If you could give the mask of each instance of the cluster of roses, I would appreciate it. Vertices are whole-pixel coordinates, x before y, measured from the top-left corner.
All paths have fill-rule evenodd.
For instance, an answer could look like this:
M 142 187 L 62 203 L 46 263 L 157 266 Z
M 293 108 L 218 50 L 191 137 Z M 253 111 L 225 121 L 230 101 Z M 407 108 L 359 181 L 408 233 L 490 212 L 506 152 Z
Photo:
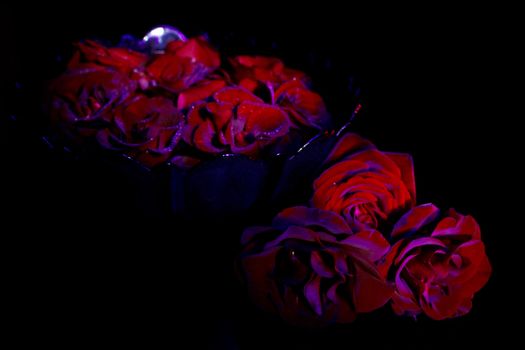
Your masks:
M 279 59 L 254 56 L 240 56 L 222 60 L 218 52 L 212 48 L 203 37 L 170 42 L 162 52 L 148 54 L 121 47 L 107 48 L 94 41 L 80 42 L 66 72 L 51 84 L 49 112 L 55 125 L 70 142 L 94 144 L 126 155 L 149 167 L 169 162 L 186 167 L 193 166 L 206 156 L 231 153 L 255 157 L 279 152 L 296 137 L 306 137 L 330 122 L 322 98 L 308 88 L 308 78 L 302 72 L 286 68 Z
M 346 133 L 338 140 L 323 163 L 320 175 L 313 183 L 313 195 L 308 206 L 287 208 L 276 216 L 270 227 L 251 227 L 243 232 L 240 271 L 251 297 L 260 307 L 296 324 L 313 325 L 350 322 L 360 313 L 374 311 L 390 301 L 395 313 L 414 315 L 423 313 L 436 320 L 463 315 L 471 309 L 473 296 L 488 280 L 491 270 L 476 221 L 453 210 L 443 211 L 431 204 L 416 205 L 415 183 L 412 160 L 410 155 L 380 152 L 372 143 L 355 134 Z M 147 54 L 125 48 L 108 48 L 90 40 L 80 43 L 65 73 L 53 82 L 50 91 L 50 114 L 61 135 L 70 141 L 82 144 L 88 143 L 126 155 L 149 167 L 167 162 L 182 167 L 192 167 L 203 159 L 223 154 L 239 154 L 254 158 L 280 153 L 288 145 L 307 140 L 331 124 L 321 97 L 309 89 L 307 77 L 301 72 L 287 68 L 279 59 L 255 56 L 241 56 L 223 59 L 202 37 L 170 42 L 162 52 Z
M 251 297 L 264 309 L 279 315 L 284 319 L 295 324 L 310 325 L 351 322 L 357 314 L 373 311 L 390 302 L 395 313 L 415 316 L 421 313 L 437 320 L 459 316 L 471 311 L 473 295 L 486 284 L 491 273 L 491 268 L 481 239 L 479 226 L 472 217 L 459 214 L 455 210 L 442 211 L 432 204 L 416 205 L 414 173 L 411 156 L 405 154 L 380 152 L 372 143 L 355 134 L 346 134 L 340 139 L 324 162 L 322 174 L 313 182 L 313 193 L 309 207 L 302 206 L 285 209 L 274 218 L 271 227 L 254 227 L 246 229 L 242 237 L 243 250 L 240 260 L 241 270 Z

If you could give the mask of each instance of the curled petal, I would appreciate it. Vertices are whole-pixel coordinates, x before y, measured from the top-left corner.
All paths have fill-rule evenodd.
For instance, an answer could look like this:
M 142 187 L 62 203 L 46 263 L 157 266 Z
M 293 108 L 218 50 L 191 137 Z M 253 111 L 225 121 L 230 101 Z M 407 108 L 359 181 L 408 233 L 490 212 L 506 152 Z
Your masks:
M 166 52 L 181 57 L 190 58 L 192 62 L 196 62 L 210 68 L 212 70 L 220 66 L 220 57 L 217 51 L 212 48 L 205 38 L 201 37 L 194 37 L 184 42 L 182 41 L 173 41 L 169 43 L 166 48 Z
M 318 251 L 313 251 L 311 255 L 311 260 L 310 262 L 313 269 L 319 276 L 326 278 L 331 278 L 335 276 L 335 274 L 332 270 L 323 259 L 321 255 Z
M 313 276 L 307 284 L 305 285 L 304 290 L 305 296 L 308 301 L 310 305 L 317 315 L 321 316 L 323 312 L 322 308 L 322 304 L 320 292 L 320 286 L 321 278 L 318 276 Z
M 362 231 L 350 236 L 341 242 L 362 250 L 362 254 L 367 257 L 371 261 L 377 261 L 381 259 L 390 249 L 390 245 L 386 239 L 377 231 L 373 230 L 366 231 Z
M 424 238 L 419 238 L 412 241 L 405 246 L 400 252 L 396 260 L 395 264 L 400 264 L 401 260 L 409 253 L 414 249 L 427 246 L 436 247 L 446 248 L 446 244 L 439 240 L 434 238 L 428 237 L 422 237 Z
M 426 225 L 432 222 L 439 216 L 440 212 L 438 208 L 429 202 L 428 204 L 421 205 L 414 208 L 404 215 L 395 225 L 391 234 L 392 237 L 398 237 L 405 234 L 417 231 Z
M 325 164 L 330 164 L 341 160 L 354 153 L 365 150 L 375 148 L 375 146 L 369 141 L 354 133 L 348 133 L 343 135 L 341 139 L 339 140 L 325 160 Z
M 224 80 L 220 80 L 209 80 L 203 81 L 181 92 L 180 93 L 177 99 L 177 105 L 178 109 L 183 109 L 187 108 L 193 104 L 205 99 L 209 97 L 217 91 L 223 88 L 226 84 Z
M 389 152 L 385 153 L 398 167 L 400 169 L 403 182 L 406 185 L 411 197 L 412 205 L 415 205 L 416 193 L 416 186 L 415 181 L 413 160 L 412 156 L 408 154 L 404 153 L 393 153 Z
M 470 216 L 460 216 L 455 213 L 455 211 L 450 212 L 451 216 L 447 217 L 440 221 L 434 230 L 432 235 L 436 237 L 441 237 L 459 235 L 468 235 L 472 237 L 472 239 L 480 239 L 480 230 L 479 226 L 475 220 Z

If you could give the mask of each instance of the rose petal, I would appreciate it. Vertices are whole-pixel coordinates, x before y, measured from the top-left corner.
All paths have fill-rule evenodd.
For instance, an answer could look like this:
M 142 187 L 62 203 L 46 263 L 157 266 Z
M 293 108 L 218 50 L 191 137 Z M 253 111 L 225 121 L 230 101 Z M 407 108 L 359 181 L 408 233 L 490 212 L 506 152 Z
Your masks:
M 391 237 L 395 238 L 405 234 L 415 232 L 419 230 L 424 226 L 432 222 L 439 216 L 440 212 L 438 208 L 432 204 L 428 203 L 413 208 L 399 219 L 392 230 Z
M 479 226 L 473 217 L 469 216 L 458 215 L 454 212 L 453 216 L 446 217 L 440 221 L 434 230 L 432 234 L 433 237 L 441 237 L 459 235 L 465 235 L 472 236 L 472 239 L 480 239 L 480 230 Z
M 368 230 L 359 232 L 341 241 L 341 243 L 351 246 L 355 248 L 361 249 L 363 254 L 371 261 L 377 261 L 380 259 L 389 251 L 390 245 L 386 239 L 377 231 L 373 230 Z
M 348 323 L 354 321 L 357 315 L 356 311 L 353 307 L 352 303 L 349 302 L 347 298 L 341 297 L 337 291 L 344 289 L 342 285 L 344 283 L 342 282 L 338 282 L 331 286 L 327 293 L 327 297 L 332 303 L 327 305 L 327 309 L 324 313 L 324 315 L 329 321 L 343 323 Z
M 416 248 L 427 246 L 432 246 L 444 248 L 446 249 L 447 247 L 443 242 L 437 239 L 428 237 L 419 238 L 414 240 L 409 243 L 402 249 L 397 258 L 395 262 L 396 264 L 400 263 L 402 259 L 404 259 L 406 255 Z
M 297 123 L 308 127 L 321 128 L 327 124 L 329 117 L 323 100 L 320 95 L 311 91 L 304 86 L 304 84 L 297 80 L 292 80 L 281 85 L 281 86 L 275 93 L 275 100 L 278 105 L 286 109 Z
M 490 263 L 488 259 L 485 255 L 478 266 L 476 274 L 466 283 L 462 286 L 464 289 L 463 291 L 464 295 L 471 295 L 479 291 L 488 281 L 492 273 L 492 268 Z
M 204 37 L 194 37 L 196 38 L 191 38 L 186 41 L 179 44 L 172 45 L 168 44 L 166 52 L 174 54 L 180 57 L 190 58 L 193 62 L 197 62 L 210 68 L 214 69 L 220 66 L 220 57 L 217 51 L 214 50 L 209 44 Z
M 273 278 L 271 272 L 275 263 L 276 256 L 280 248 L 276 246 L 276 248 L 267 250 L 258 254 L 243 256 L 240 262 L 248 290 L 251 297 L 257 305 L 266 310 L 276 310 L 276 305 L 282 305 L 282 300 Z
M 288 132 L 289 125 L 289 121 L 285 114 L 278 108 L 269 105 L 247 101 L 244 101 L 239 105 L 237 113 L 237 118 L 245 121 L 245 131 L 251 132 L 257 135 L 261 134 L 268 137 L 283 136 Z
M 311 279 L 307 282 L 304 288 L 304 293 L 306 298 L 310 305 L 317 315 L 321 316 L 323 312 L 320 291 L 320 285 L 321 279 L 318 275 L 313 275 Z
M 293 225 L 322 227 L 327 231 L 334 234 L 343 233 L 350 234 L 351 231 L 348 225 L 342 217 L 332 212 L 321 210 L 315 208 L 299 207 L 292 207 L 284 210 L 275 217 L 272 224 L 276 227 L 287 227 Z
M 95 65 L 99 65 L 115 69 L 123 73 L 128 74 L 133 70 L 144 65 L 147 59 L 146 55 L 126 48 L 107 48 L 96 42 L 91 40 L 87 40 L 77 44 L 77 51 L 70 62 L 68 64 L 68 69 L 73 70 L 86 67 L 91 64 Z
M 177 99 L 177 109 L 184 109 L 197 102 L 203 100 L 207 98 L 217 91 L 224 87 L 226 83 L 222 80 L 207 80 L 201 82 L 197 85 L 191 87 L 181 92 L 180 93 Z
M 335 242 L 335 238 L 331 235 L 326 233 L 321 232 L 317 232 L 304 227 L 296 226 L 289 226 L 283 233 L 273 240 L 265 244 L 264 247 L 265 249 L 280 245 L 287 240 L 297 240 L 307 242 L 318 242 L 322 241 L 327 242 Z
M 284 136 L 289 132 L 290 123 L 285 113 L 280 109 L 276 107 L 264 104 L 244 101 L 237 108 L 237 117 L 231 121 L 229 133 L 226 134 L 226 139 L 234 153 L 253 155 L 266 146 L 274 142 L 279 138 Z
M 410 313 L 410 314 L 414 315 L 422 311 L 412 290 L 401 276 L 405 268 L 411 261 L 417 257 L 417 254 L 413 254 L 408 256 L 398 268 L 396 272 L 394 281 L 395 283 L 396 291 L 393 297 L 394 304 L 392 305 L 395 312 L 398 314 Z
M 372 264 L 369 264 L 365 267 L 360 261 L 356 261 L 355 268 L 355 284 L 353 290 L 353 298 L 355 307 L 357 312 L 370 312 L 383 306 L 389 300 L 393 293 L 393 289 L 380 275 Z M 369 271 L 373 269 L 373 274 Z
M 158 85 L 174 93 L 177 93 L 204 79 L 213 69 L 202 64 L 192 62 L 191 58 L 183 57 L 173 54 L 162 54 L 154 57 L 147 66 L 146 69 L 147 73 L 157 81 Z
M 389 152 L 385 154 L 393 161 L 394 161 L 399 168 L 401 172 L 401 177 L 409 192 L 412 200 L 412 205 L 415 205 L 416 195 L 416 188 L 414 172 L 413 159 L 411 155 L 404 153 L 395 153 Z
M 369 141 L 356 134 L 352 133 L 348 133 L 343 135 L 327 157 L 324 163 L 329 164 L 339 161 L 346 157 L 346 156 L 356 152 L 368 149 L 375 148 L 375 146 Z
M 313 251 L 311 254 L 310 262 L 312 267 L 317 274 L 322 277 L 327 278 L 331 278 L 335 276 L 335 274 L 325 262 L 318 251 Z
M 263 102 L 261 99 L 254 95 L 249 91 L 243 88 L 239 87 L 227 87 L 217 91 L 214 95 L 215 101 L 222 103 L 226 102 L 234 105 L 238 105 L 240 103 L 245 101 L 249 101 L 259 103 Z
M 192 144 L 197 148 L 202 151 L 209 153 L 221 153 L 223 150 L 223 148 L 220 148 L 213 144 L 212 140 L 216 132 L 212 122 L 210 120 L 206 120 L 199 125 L 195 130 L 193 134 L 193 140 Z

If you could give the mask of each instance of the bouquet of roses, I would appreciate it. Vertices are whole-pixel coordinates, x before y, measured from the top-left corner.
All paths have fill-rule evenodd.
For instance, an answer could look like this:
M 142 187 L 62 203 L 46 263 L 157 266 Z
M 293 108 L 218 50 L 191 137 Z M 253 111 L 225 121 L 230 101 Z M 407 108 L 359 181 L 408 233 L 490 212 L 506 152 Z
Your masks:
M 53 137 L 73 149 L 96 150 L 125 156 L 151 170 L 166 166 L 183 171 L 199 172 L 203 180 L 217 185 L 216 173 L 200 170 L 218 159 L 236 158 L 243 160 L 224 178 L 226 195 L 239 178 L 268 170 L 263 164 L 272 163 L 277 180 L 265 182 L 263 188 L 271 188 L 266 201 L 257 201 L 264 191 L 257 191 L 256 199 L 247 201 L 244 206 L 267 205 L 279 212 L 268 225 L 245 228 L 241 238 L 242 247 L 238 260 L 238 272 L 252 300 L 261 308 L 295 324 L 310 326 L 352 322 L 358 313 L 372 312 L 390 302 L 395 313 L 415 316 L 422 313 L 437 320 L 459 316 L 470 311 L 474 294 L 484 286 L 490 277 L 491 269 L 476 220 L 453 210 L 442 210 L 431 204 L 417 204 L 412 157 L 407 154 L 382 152 L 366 139 L 348 131 L 348 124 L 336 131 L 321 96 L 311 89 L 310 79 L 302 72 L 287 67 L 277 58 L 258 56 L 222 57 L 203 37 L 187 38 L 172 27 L 158 27 L 137 44 L 110 48 L 89 39 L 78 44 L 65 73 L 52 82 L 49 90 L 48 111 L 55 131 Z M 298 202 L 286 200 L 293 191 L 304 191 Z M 241 186 L 252 186 L 253 182 L 239 181 Z

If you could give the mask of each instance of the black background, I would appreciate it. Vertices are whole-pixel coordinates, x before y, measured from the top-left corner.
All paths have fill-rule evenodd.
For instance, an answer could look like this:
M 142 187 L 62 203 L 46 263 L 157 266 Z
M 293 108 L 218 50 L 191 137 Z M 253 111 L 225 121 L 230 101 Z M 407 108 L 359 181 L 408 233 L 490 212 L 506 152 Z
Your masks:
M 508 253 L 504 236 L 509 234 L 505 195 L 512 186 L 508 159 L 512 141 L 499 94 L 503 32 L 496 31 L 492 9 L 460 11 L 454 8 L 380 10 L 366 11 L 356 7 L 347 9 L 318 4 L 313 8 L 297 7 L 287 11 L 277 4 L 231 5 L 224 4 L 222 13 L 203 4 L 195 6 L 151 3 L 109 9 L 93 2 L 73 10 L 62 7 L 3 12 L 4 39 L 2 136 L 4 159 L 6 218 L 3 234 L 15 238 L 10 250 L 13 256 L 7 267 L 14 277 L 15 313 L 11 321 L 21 332 L 18 341 L 86 343 L 100 344 L 101 337 L 110 336 L 112 344 L 144 340 L 151 342 L 162 340 L 182 348 L 199 348 L 209 343 L 212 348 L 278 348 L 297 349 L 363 346 L 377 348 L 451 348 L 482 344 L 486 341 L 508 342 L 507 333 L 498 330 L 514 300 L 512 274 L 503 265 Z M 315 331 L 295 330 L 260 314 L 245 301 L 226 263 L 215 266 L 206 259 L 208 248 L 198 246 L 214 244 L 222 233 L 201 227 L 179 227 L 177 222 L 146 221 L 121 207 L 125 199 L 103 198 L 85 180 L 78 182 L 68 163 L 49 155 L 37 137 L 41 127 L 40 94 L 47 81 L 58 74 L 57 54 L 67 54 L 72 41 L 88 37 L 114 39 L 127 32 L 139 36 L 157 24 L 172 24 L 190 36 L 207 32 L 213 44 L 230 53 L 260 53 L 282 57 L 288 65 L 308 72 L 336 118 L 348 116 L 350 76 L 361 89 L 363 109 L 353 128 L 385 150 L 411 153 L 414 158 L 419 203 L 430 202 L 474 215 L 480 224 L 494 271 L 489 284 L 475 297 L 473 311 L 463 318 L 439 322 L 393 317 L 388 309 L 363 317 L 348 327 Z M 194 234 L 203 240 L 189 244 L 185 236 Z M 196 344 L 182 346 L 188 340 Z M 195 266 L 203 271 L 196 275 Z

